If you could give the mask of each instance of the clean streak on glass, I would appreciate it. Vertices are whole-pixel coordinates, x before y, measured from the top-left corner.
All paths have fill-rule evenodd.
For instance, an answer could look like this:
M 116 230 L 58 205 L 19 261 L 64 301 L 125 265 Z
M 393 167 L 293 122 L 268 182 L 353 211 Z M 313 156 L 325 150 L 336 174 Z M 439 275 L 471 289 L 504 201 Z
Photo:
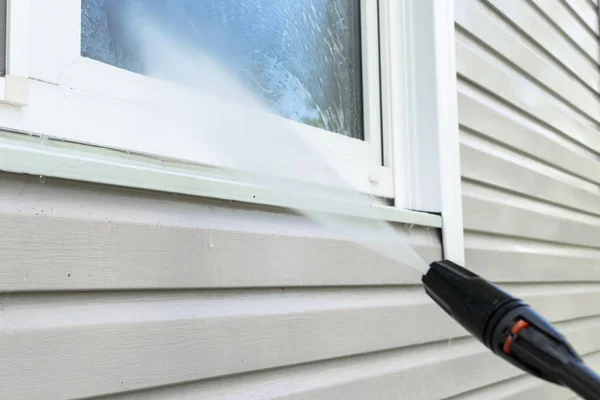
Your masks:
M 180 43 L 209 55 L 235 76 L 275 113 L 289 119 L 363 140 L 363 126 L 359 0 L 105 0 L 82 0 L 82 55 L 117 67 L 144 74 L 145 70 L 131 19 L 132 7 L 142 10 L 155 24 Z M 168 80 L 177 82 L 177 76 L 168 76 Z

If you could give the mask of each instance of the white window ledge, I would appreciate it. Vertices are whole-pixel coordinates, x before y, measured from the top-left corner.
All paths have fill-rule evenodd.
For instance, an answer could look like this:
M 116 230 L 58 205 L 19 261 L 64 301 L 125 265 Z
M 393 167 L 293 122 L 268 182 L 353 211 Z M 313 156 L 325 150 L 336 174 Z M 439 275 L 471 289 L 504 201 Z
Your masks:
M 299 191 L 293 193 L 246 183 L 241 177 L 217 168 L 155 159 L 114 150 L 14 133 L 0 132 L 0 167 L 1 171 L 84 181 L 212 198 L 317 212 L 323 212 L 440 228 L 443 220 L 439 215 L 400 209 L 380 204 L 367 205 L 361 202 L 345 200 L 338 196 L 306 194 Z

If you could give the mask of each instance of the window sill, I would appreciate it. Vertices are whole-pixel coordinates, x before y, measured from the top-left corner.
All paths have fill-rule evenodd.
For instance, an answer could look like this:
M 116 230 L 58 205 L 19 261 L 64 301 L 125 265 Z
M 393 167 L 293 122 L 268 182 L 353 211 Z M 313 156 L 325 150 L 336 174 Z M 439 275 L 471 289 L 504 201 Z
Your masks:
M 224 170 L 212 167 L 182 163 L 136 155 L 109 149 L 5 132 L 0 134 L 0 170 L 10 172 L 69 179 L 197 196 L 255 204 L 297 209 L 316 212 L 323 212 L 440 228 L 442 224 L 441 216 L 437 215 L 400 209 L 385 205 L 373 204 L 367 206 L 363 203 L 346 200 L 338 196 L 324 196 L 309 195 L 298 192 L 292 193 L 245 183 L 242 176 L 236 176 Z

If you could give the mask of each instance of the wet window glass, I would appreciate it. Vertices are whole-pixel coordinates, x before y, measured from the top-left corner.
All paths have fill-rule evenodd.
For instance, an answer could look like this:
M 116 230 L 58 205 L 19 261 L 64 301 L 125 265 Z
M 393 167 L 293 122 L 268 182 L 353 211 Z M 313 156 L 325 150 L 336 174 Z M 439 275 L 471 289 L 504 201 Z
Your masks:
M 82 0 L 82 55 L 121 68 L 147 75 L 153 75 L 148 64 L 148 59 L 141 54 L 140 33 L 135 21 L 142 13 L 159 29 L 167 33 L 174 43 L 207 55 L 230 74 L 273 112 L 286 118 L 356 138 L 363 139 L 362 94 L 359 0 Z M 178 73 L 159 77 L 178 82 Z

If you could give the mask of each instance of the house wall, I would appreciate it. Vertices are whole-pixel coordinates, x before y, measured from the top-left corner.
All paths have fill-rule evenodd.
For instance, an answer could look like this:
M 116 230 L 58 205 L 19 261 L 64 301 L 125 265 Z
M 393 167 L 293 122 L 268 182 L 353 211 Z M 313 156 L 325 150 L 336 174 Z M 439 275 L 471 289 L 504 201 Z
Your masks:
M 298 214 L 281 209 L 248 207 L 232 203 L 21 175 L 0 173 L 0 328 L 0 398 L 74 398 L 103 395 L 201 381 L 164 389 L 156 394 L 157 398 L 184 396 L 208 398 L 235 393 L 241 398 L 252 396 L 269 398 L 284 394 L 310 398 L 361 392 L 420 390 L 419 377 L 436 369 L 425 360 L 435 356 L 436 345 L 447 351 L 446 345 L 425 344 L 463 334 L 459 326 L 447 326 L 450 319 L 425 297 L 416 272 L 345 241 Z M 408 232 L 408 240 L 428 261 L 441 258 L 439 230 L 397 227 Z M 432 328 L 423 333 L 411 328 L 420 323 Z
M 419 285 L 418 273 L 348 242 L 290 210 L 245 206 L 241 204 L 0 172 L 0 398 L 74 398 L 96 396 L 163 399 L 250 398 L 335 399 L 362 398 L 425 399 L 458 398 L 465 399 L 572 398 L 571 393 L 528 377 L 489 353 L 429 300 Z M 600 119 L 597 32 L 597 17 L 589 0 L 480 1 L 456 0 L 457 57 L 467 265 L 531 303 L 558 326 L 593 364 L 600 365 L 600 272 L 598 123 Z M 397 225 L 428 262 L 442 257 L 438 230 Z
M 597 301 L 600 289 L 600 104 L 598 97 L 600 88 L 597 2 L 585 0 L 490 0 L 455 0 L 456 39 L 465 239 L 467 265 L 483 275 L 490 276 L 526 293 L 545 293 L 553 306 L 548 316 L 564 327 L 567 335 L 596 368 L 600 370 L 600 308 Z M 512 370 L 504 375 L 497 375 L 497 382 L 457 397 L 461 399 L 570 399 L 571 393 Z

